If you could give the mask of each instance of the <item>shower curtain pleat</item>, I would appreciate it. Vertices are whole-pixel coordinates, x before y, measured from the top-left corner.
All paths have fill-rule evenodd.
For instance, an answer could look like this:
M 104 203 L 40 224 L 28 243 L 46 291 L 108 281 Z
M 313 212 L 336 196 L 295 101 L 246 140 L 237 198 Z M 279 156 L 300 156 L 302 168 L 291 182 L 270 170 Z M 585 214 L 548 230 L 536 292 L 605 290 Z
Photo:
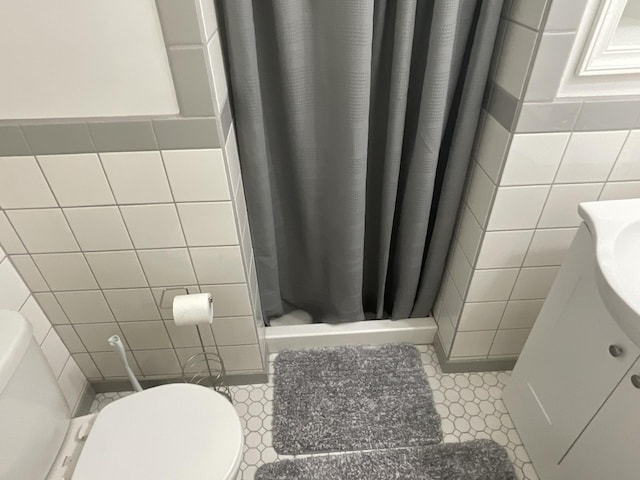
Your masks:
M 502 0 L 351 0 L 219 0 L 218 7 L 224 22 L 224 37 L 241 164 L 262 303 L 267 319 L 297 308 L 309 311 L 316 321 L 340 322 L 371 318 L 423 316 L 429 313 L 439 286 L 466 175 Z

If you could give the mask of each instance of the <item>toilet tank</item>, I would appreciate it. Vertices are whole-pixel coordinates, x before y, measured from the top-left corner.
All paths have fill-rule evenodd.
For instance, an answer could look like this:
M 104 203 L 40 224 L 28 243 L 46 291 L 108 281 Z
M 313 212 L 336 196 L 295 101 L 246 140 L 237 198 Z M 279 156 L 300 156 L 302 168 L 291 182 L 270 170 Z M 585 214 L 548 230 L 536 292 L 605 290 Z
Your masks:
M 0 309 L 0 480 L 42 480 L 46 477 L 63 441 L 69 425 L 70 415 L 69 409 L 52 372 L 41 350 L 32 337 L 32 328 L 23 316 L 16 312 Z

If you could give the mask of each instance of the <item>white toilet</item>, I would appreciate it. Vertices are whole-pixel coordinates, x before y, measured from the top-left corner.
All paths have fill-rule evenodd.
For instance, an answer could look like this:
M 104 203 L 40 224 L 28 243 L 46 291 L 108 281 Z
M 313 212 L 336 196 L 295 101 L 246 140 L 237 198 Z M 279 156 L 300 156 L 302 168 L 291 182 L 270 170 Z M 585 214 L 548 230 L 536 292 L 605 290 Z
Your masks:
M 243 435 L 239 418 L 232 405 L 220 394 L 201 386 L 185 384 L 173 384 L 156 387 L 131 395 L 107 406 L 99 413 L 71 419 L 69 409 L 43 354 L 33 339 L 30 324 L 18 313 L 0 309 L 0 480 L 142 480 L 185 479 L 230 480 L 236 478 L 243 451 Z

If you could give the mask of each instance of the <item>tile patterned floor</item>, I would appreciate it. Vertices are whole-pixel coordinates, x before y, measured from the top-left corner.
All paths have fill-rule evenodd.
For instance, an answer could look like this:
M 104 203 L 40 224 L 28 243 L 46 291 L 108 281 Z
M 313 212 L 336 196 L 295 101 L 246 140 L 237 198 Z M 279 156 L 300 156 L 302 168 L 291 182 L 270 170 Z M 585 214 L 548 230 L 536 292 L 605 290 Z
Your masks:
M 438 364 L 434 349 L 430 346 L 418 346 L 421 352 L 424 367 L 433 391 L 437 409 L 441 416 L 445 442 L 457 442 L 480 438 L 491 438 L 506 449 L 515 466 L 519 480 L 539 480 L 502 401 L 502 390 L 509 378 L 508 372 L 498 372 L 443 374 Z M 256 469 L 262 464 L 272 462 L 281 458 L 294 458 L 290 456 L 279 456 L 272 448 L 271 431 L 273 392 L 272 364 L 268 384 L 247 385 L 231 387 L 235 407 L 241 419 L 245 432 L 245 452 L 238 480 L 253 480 Z M 98 394 L 91 407 L 92 412 L 97 411 L 117 399 L 132 393 L 130 392 Z

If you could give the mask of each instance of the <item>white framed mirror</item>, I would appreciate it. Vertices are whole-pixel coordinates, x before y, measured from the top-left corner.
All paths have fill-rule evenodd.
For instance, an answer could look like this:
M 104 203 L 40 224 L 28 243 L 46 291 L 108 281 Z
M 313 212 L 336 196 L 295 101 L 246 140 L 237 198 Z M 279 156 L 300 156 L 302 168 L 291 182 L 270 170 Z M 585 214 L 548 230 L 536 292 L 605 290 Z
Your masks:
M 604 0 L 594 23 L 589 42 L 579 66 L 578 75 L 582 76 L 597 75 L 612 75 L 630 73 L 640 73 L 640 0 Z
M 556 98 L 566 99 L 580 97 L 640 96 L 640 0 L 588 0 L 584 9 L 581 22 L 576 32 L 560 32 L 559 35 L 575 35 L 572 49 L 566 62 Z M 563 2 L 572 0 L 553 0 Z M 563 60 L 558 58 L 559 64 Z

